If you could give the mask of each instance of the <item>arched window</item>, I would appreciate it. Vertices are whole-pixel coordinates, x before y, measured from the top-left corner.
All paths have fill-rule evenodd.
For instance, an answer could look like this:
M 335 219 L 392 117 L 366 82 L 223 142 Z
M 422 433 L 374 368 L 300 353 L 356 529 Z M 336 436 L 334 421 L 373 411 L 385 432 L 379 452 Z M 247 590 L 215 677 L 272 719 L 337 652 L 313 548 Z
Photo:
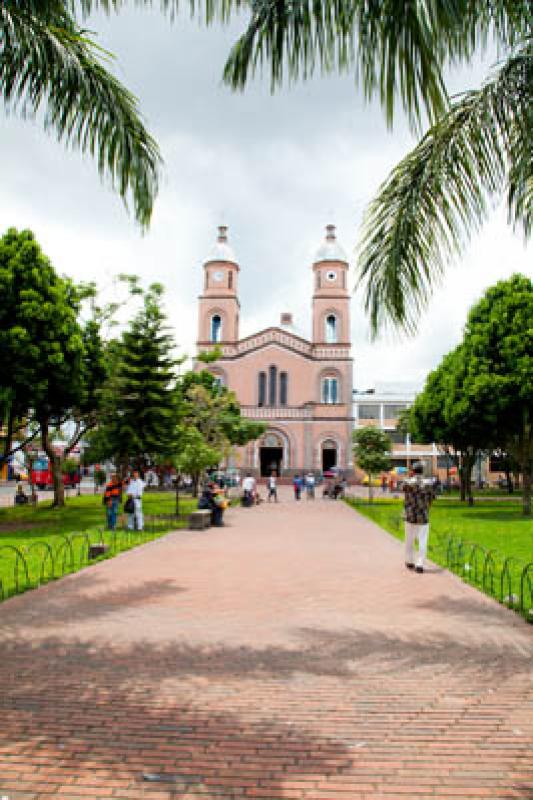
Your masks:
M 331 314 L 326 317 L 325 322 L 325 328 L 326 342 L 331 344 L 336 343 L 338 338 L 337 329 L 337 319 L 335 315 Z
M 339 402 L 338 397 L 339 394 L 338 389 L 338 379 L 334 377 L 327 377 L 323 379 L 322 388 L 322 402 L 326 404 L 334 404 Z
M 269 406 L 276 406 L 277 394 L 277 369 L 274 365 L 269 368 Z
M 263 407 L 266 403 L 266 372 L 260 372 L 258 376 L 258 405 Z
M 216 343 L 221 342 L 222 325 L 222 321 L 220 315 L 216 314 L 211 318 L 211 342 Z
M 280 372 L 280 406 L 287 406 L 288 386 L 288 377 L 286 372 Z

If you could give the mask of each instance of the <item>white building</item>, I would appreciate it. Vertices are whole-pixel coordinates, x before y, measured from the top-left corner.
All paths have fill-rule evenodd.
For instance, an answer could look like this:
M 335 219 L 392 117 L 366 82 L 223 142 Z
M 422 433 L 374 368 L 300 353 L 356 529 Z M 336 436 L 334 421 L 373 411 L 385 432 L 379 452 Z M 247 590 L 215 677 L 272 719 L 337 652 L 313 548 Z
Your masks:
M 412 405 L 418 392 L 423 388 L 416 384 L 397 382 L 384 382 L 376 384 L 375 388 L 364 391 L 353 390 L 353 411 L 355 428 L 370 426 L 377 426 L 387 433 L 393 444 L 392 459 L 394 467 L 408 467 L 412 461 L 424 461 L 428 473 L 436 474 L 438 468 L 445 469 L 446 456 L 442 455 L 435 444 L 419 444 L 411 441 L 409 434 L 405 435 L 398 430 L 398 419 L 403 410 Z

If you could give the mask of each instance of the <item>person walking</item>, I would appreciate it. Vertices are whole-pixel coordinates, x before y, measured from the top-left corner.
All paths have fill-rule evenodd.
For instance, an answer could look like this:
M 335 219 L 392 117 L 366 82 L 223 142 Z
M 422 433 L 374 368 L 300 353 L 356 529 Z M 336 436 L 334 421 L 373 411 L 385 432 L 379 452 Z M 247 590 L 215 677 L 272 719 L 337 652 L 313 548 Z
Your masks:
M 295 500 L 299 501 L 301 498 L 302 483 L 303 485 L 302 478 L 298 475 L 296 475 L 293 480 L 293 485 Z
M 405 515 L 405 564 L 408 569 L 413 569 L 418 573 L 424 573 L 429 534 L 429 512 L 431 504 L 435 498 L 434 486 L 432 480 L 423 480 L 423 474 L 424 466 L 422 462 L 416 462 L 411 465 L 410 476 L 403 484 Z M 415 562 L 415 552 L 414 548 L 415 538 L 418 542 L 418 555 Z
M 255 478 L 250 474 L 252 473 L 247 473 L 246 477 L 244 478 L 242 486 L 243 490 L 243 505 L 246 507 L 250 507 L 254 504 L 256 488 L 256 483 Z
M 278 502 L 277 489 L 277 485 L 276 476 L 275 472 L 272 472 L 267 482 L 268 492 L 267 501 L 270 502 L 272 497 L 276 503 Z
M 128 529 L 132 530 L 136 529 L 142 531 L 144 527 L 142 500 L 145 485 L 138 470 L 134 470 L 126 491 L 128 498 L 133 499 L 133 510 L 129 512 L 128 523 Z
M 117 474 L 113 473 L 110 480 L 107 484 L 104 491 L 104 504 L 106 508 L 106 520 L 108 530 L 114 531 L 116 527 L 119 504 L 120 504 L 122 492 L 122 486 Z
M 315 500 L 315 477 L 313 473 L 309 472 L 305 478 L 305 482 L 306 494 L 307 500 Z

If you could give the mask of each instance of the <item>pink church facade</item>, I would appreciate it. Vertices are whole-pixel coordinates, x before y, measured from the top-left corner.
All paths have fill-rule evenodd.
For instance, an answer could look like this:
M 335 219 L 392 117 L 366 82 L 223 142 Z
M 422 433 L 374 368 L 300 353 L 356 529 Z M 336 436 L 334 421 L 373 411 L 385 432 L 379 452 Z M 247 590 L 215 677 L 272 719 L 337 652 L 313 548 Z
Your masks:
M 241 405 L 243 416 L 267 424 L 267 430 L 260 440 L 248 444 L 237 452 L 234 466 L 260 477 L 275 473 L 282 477 L 310 471 L 318 473 L 335 467 L 347 475 L 353 472 L 352 451 L 353 416 L 352 411 L 353 364 L 350 337 L 350 296 L 348 288 L 348 264 L 345 254 L 336 239 L 334 226 L 329 225 L 324 243 L 317 252 L 312 268 L 314 292 L 312 298 L 312 338 L 308 340 L 292 332 L 290 315 L 284 314 L 280 327 L 271 327 L 241 339 L 239 334 L 240 308 L 238 293 L 239 266 L 227 239 L 227 229 L 221 226 L 215 249 L 204 264 L 204 288 L 199 300 L 198 351 L 209 351 L 218 345 L 223 355 L 210 369 L 222 383 L 235 393 Z

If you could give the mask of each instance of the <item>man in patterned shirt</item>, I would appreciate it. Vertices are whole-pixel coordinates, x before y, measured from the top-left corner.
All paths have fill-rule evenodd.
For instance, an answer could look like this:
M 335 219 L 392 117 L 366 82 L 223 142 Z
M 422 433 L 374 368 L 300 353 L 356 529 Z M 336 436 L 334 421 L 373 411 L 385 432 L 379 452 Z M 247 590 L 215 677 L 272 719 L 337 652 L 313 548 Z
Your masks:
M 406 567 L 421 574 L 424 570 L 429 533 L 429 509 L 435 497 L 433 481 L 422 479 L 424 466 L 422 462 L 417 462 L 412 465 L 409 479 L 403 484 L 405 513 L 405 548 Z M 415 567 L 414 542 L 416 538 L 418 542 L 418 556 Z

